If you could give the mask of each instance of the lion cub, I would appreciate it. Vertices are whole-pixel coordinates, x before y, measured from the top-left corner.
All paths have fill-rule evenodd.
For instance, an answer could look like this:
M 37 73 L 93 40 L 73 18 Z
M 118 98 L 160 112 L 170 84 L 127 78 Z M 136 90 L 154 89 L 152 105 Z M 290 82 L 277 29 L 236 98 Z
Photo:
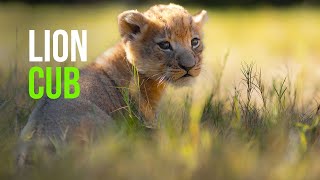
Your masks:
M 42 144 L 49 146 L 53 138 L 56 140 L 69 140 L 76 136 L 82 136 L 81 133 L 88 133 L 103 125 L 111 123 L 116 115 L 127 106 L 124 100 L 123 91 L 128 90 L 130 96 L 134 101 L 145 122 L 146 126 L 154 127 L 156 118 L 155 113 L 158 103 L 164 91 L 167 84 L 183 85 L 194 78 L 199 75 L 201 69 L 203 45 L 202 40 L 202 27 L 207 18 L 207 14 L 204 10 L 193 16 L 188 13 L 183 7 L 172 4 L 167 5 L 157 5 L 142 13 L 135 10 L 125 11 L 118 16 L 118 21 L 121 38 L 121 42 L 111 49 L 102 54 L 95 62 L 81 70 L 79 83 L 81 88 L 81 93 L 79 98 L 70 100 L 61 98 L 62 99 L 52 100 L 48 98 L 44 98 L 38 102 L 37 106 L 30 116 L 27 124 L 21 132 L 20 144 L 18 160 L 18 164 L 24 164 L 26 155 L 30 145 L 37 141 L 41 140 Z

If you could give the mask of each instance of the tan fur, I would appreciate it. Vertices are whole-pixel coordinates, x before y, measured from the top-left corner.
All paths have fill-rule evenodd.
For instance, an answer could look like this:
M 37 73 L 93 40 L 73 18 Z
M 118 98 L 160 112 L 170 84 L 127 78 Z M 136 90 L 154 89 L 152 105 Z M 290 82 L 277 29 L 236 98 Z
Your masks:
M 201 43 L 200 47 L 193 51 L 190 47 L 191 40 L 195 37 L 202 39 L 203 35 L 201 30 L 203 24 L 206 20 L 206 12 L 202 11 L 198 14 L 194 16 L 190 15 L 183 7 L 172 4 L 168 5 L 157 5 L 152 7 L 147 11 L 143 13 L 131 10 L 123 12 L 118 18 L 120 33 L 122 37 L 122 42 L 113 49 L 108 51 L 96 61 L 96 65 L 108 73 L 116 82 L 121 87 L 129 87 L 132 96 L 138 102 L 140 111 L 144 114 L 147 125 L 154 124 L 156 106 L 162 95 L 166 85 L 170 83 L 182 85 L 193 78 L 180 78 L 186 74 L 184 70 L 180 68 L 174 54 L 170 56 L 165 55 L 155 42 L 166 40 L 170 42 L 174 50 L 181 54 L 188 53 L 195 58 L 195 66 L 188 72 L 194 77 L 198 76 L 201 69 L 203 44 Z M 134 87 L 132 71 L 133 66 L 139 71 L 139 87 Z M 132 33 L 133 26 L 140 29 L 140 33 Z M 187 63 L 189 56 L 182 56 L 182 58 L 186 57 L 185 63 Z M 131 72 L 130 74 L 119 72 Z
M 157 105 L 165 89 L 168 84 L 179 85 L 184 85 L 195 77 L 199 75 L 201 69 L 203 45 L 201 41 L 203 36 L 202 31 L 202 26 L 206 19 L 206 12 L 202 11 L 196 15 L 192 16 L 181 6 L 171 4 L 169 5 L 157 5 L 152 7 L 144 13 L 132 10 L 121 13 L 118 17 L 118 21 L 121 38 L 121 42 L 111 49 L 102 54 L 95 62 L 81 70 L 79 83 L 81 88 L 81 94 L 77 99 L 69 100 L 61 98 L 56 100 L 52 100 L 48 98 L 41 99 L 29 118 L 28 122 L 21 134 L 20 150 L 18 158 L 18 163 L 23 164 L 31 141 L 38 139 L 50 139 L 54 137 L 63 141 L 76 138 L 81 142 L 87 142 L 90 133 L 105 124 L 112 123 L 115 116 L 125 109 L 127 105 L 124 101 L 123 96 L 123 90 L 128 90 L 145 122 L 146 126 L 155 127 L 156 121 L 156 113 Z M 165 50 L 159 46 L 159 42 L 168 41 L 171 45 L 171 50 Z M 191 42 L 194 37 L 200 39 L 198 46 L 196 48 L 191 46 Z

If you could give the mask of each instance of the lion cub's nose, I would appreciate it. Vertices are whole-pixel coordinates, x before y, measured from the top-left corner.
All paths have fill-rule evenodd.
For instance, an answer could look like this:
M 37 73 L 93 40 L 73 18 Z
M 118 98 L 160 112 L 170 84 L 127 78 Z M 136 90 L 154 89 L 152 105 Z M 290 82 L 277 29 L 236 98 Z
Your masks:
M 195 65 L 190 66 L 186 66 L 179 63 L 180 64 L 178 64 L 180 68 L 181 68 L 188 72 L 188 71 L 194 67 Z
M 186 70 L 187 72 L 193 68 L 195 66 L 196 62 L 195 58 L 193 54 L 189 52 L 184 50 L 180 50 L 177 56 L 177 62 L 180 68 Z

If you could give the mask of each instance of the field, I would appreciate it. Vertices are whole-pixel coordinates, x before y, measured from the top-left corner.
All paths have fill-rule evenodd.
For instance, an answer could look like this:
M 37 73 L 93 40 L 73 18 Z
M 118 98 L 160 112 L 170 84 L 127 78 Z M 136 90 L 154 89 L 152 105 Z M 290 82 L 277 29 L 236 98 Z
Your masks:
M 159 106 L 159 129 L 153 132 L 146 131 L 138 122 L 129 118 L 115 130 L 102 137 L 100 141 L 78 151 L 67 149 L 59 151 L 57 160 L 50 164 L 44 155 L 37 158 L 42 164 L 31 169 L 29 173 L 23 174 L 22 179 L 176 179 L 320 179 L 320 173 L 320 45 L 320 10 L 312 7 L 297 7 L 278 9 L 267 7 L 253 9 L 223 9 L 205 8 L 209 13 L 209 20 L 205 27 L 204 71 L 192 87 L 176 88 L 170 86 Z M 43 56 L 43 33 L 45 29 L 88 30 L 88 63 L 105 50 L 113 46 L 119 39 L 116 17 L 121 12 L 128 9 L 144 10 L 148 7 L 135 7 L 113 4 L 106 4 L 94 6 L 63 6 L 53 5 L 31 6 L 19 4 L 0 4 L 0 179 L 16 178 L 14 164 L 14 148 L 19 134 L 36 102 L 29 97 L 27 80 L 29 68 L 36 65 L 28 61 L 28 29 L 36 29 L 36 53 Z M 87 64 L 79 62 L 73 64 L 69 62 L 64 64 L 81 67 Z M 58 66 L 55 62 L 37 64 L 41 66 Z M 197 12 L 201 7 L 185 7 L 191 12 Z

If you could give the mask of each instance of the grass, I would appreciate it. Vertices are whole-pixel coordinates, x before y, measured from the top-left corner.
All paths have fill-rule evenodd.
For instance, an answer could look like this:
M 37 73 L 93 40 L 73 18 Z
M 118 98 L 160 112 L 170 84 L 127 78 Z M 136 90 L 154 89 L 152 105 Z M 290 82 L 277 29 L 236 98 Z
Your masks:
M 68 149 L 61 150 L 57 159 L 52 163 L 48 163 L 49 159 L 40 152 L 34 158 L 43 165 L 35 167 L 19 178 L 31 179 L 178 179 L 318 179 L 320 175 L 319 157 L 320 145 L 319 136 L 320 104 L 320 40 L 320 14 L 317 8 L 298 8 L 280 9 L 263 8 L 247 10 L 235 9 L 220 10 L 208 8 L 210 19 L 205 28 L 205 67 L 202 74 L 192 88 L 177 89 L 170 86 L 159 107 L 159 119 L 160 129 L 155 132 L 149 132 L 142 128 L 134 116 L 130 116 L 109 133 L 100 137 L 100 141 L 80 150 Z M 0 9 L 1 55 L 0 80 L 0 179 L 14 178 L 14 148 L 19 132 L 24 125 L 35 103 L 27 94 L 27 74 L 30 66 L 36 65 L 28 62 L 28 29 L 36 29 L 37 54 L 42 55 L 43 49 L 42 38 L 44 29 L 88 29 L 88 59 L 92 59 L 119 40 L 117 31 L 116 16 L 123 10 L 138 8 L 118 5 L 63 7 L 65 6 L 38 6 L 32 7 L 19 4 L 1 4 Z M 50 65 L 55 66 L 62 65 L 53 62 L 39 66 Z M 71 64 L 81 68 L 86 63 Z M 192 13 L 199 8 L 191 8 Z M 128 108 L 130 100 L 127 96 Z

